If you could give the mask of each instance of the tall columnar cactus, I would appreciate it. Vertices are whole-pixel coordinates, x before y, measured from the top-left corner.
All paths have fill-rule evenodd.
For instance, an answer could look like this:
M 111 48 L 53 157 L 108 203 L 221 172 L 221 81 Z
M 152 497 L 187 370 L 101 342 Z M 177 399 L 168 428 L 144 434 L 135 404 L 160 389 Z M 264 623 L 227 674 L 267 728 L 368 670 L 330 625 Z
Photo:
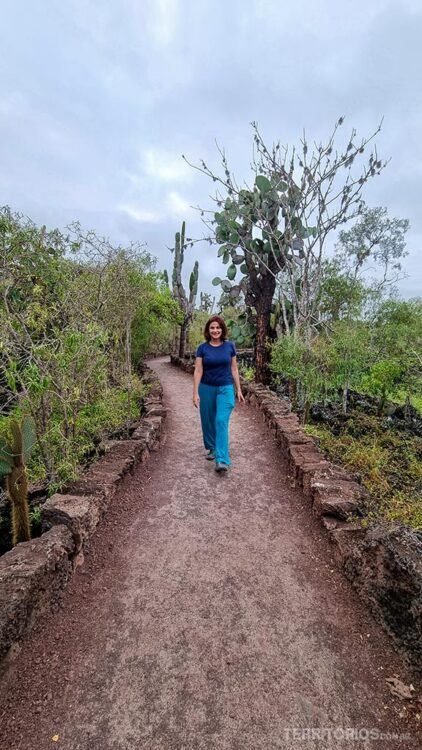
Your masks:
M 26 465 L 36 440 L 33 422 L 29 417 L 24 417 L 20 424 L 13 419 L 10 426 L 12 437 L 11 443 L 0 442 L 0 476 L 6 476 L 6 486 L 12 506 L 13 544 L 31 539 L 28 500 L 28 486 L 26 470 Z
M 199 309 L 211 315 L 212 314 L 215 302 L 215 295 L 213 298 L 212 295 L 205 292 L 200 292 L 200 305 Z
M 183 314 L 183 319 L 181 326 L 179 345 L 179 357 L 184 357 L 187 335 L 192 319 L 198 287 L 199 263 L 195 261 L 194 267 L 191 273 L 189 283 L 189 298 L 184 289 L 181 276 L 184 258 L 184 252 L 186 247 L 185 240 L 185 222 L 182 222 L 181 232 L 177 232 L 175 236 L 174 258 L 172 278 L 173 296 L 177 301 Z

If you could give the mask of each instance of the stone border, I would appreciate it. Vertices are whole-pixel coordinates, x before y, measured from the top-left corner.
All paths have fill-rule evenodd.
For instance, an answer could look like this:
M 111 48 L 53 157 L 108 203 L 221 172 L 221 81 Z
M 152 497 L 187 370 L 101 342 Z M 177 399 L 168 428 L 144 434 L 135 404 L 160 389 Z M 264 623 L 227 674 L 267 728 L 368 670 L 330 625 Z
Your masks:
M 288 464 L 291 481 L 302 490 L 313 511 L 327 531 L 337 561 L 375 618 L 387 631 L 412 667 L 422 672 L 422 535 L 408 527 L 373 521 L 364 528 L 359 519 L 365 515 L 365 502 L 368 497 L 368 491 L 343 469 L 326 460 L 319 451 L 314 439 L 306 434 L 301 427 L 297 415 L 291 411 L 286 401 L 261 384 L 242 381 L 242 389 L 246 400 L 260 411 Z M 186 372 L 193 373 L 194 365 L 171 354 L 171 363 Z
M 20 543 L 0 558 L 0 660 L 5 659 L 5 664 L 19 649 L 19 642 L 45 612 L 56 605 L 61 592 L 71 577 L 76 567 L 83 562 L 83 555 L 99 522 L 125 476 L 133 471 L 136 465 L 148 459 L 150 452 L 158 449 L 163 438 L 163 429 L 166 411 L 162 404 L 163 389 L 155 373 L 143 364 L 142 380 L 152 386 L 144 402 L 145 414 L 129 440 L 111 441 L 107 444 L 107 452 L 86 471 L 79 480 L 69 485 L 65 493 L 57 493 L 49 498 L 42 507 L 42 535 L 28 542 Z

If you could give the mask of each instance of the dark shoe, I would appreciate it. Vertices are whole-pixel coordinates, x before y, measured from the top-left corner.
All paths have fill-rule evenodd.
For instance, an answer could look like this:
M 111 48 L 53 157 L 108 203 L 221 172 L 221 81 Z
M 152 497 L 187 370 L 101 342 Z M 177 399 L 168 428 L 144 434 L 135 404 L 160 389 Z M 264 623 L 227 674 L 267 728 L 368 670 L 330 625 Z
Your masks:
M 216 463 L 215 470 L 215 471 L 220 472 L 224 472 L 228 471 L 228 465 L 223 463 Z
M 208 460 L 213 460 L 215 459 L 215 455 L 214 451 L 210 450 L 209 450 L 205 457 L 207 461 Z

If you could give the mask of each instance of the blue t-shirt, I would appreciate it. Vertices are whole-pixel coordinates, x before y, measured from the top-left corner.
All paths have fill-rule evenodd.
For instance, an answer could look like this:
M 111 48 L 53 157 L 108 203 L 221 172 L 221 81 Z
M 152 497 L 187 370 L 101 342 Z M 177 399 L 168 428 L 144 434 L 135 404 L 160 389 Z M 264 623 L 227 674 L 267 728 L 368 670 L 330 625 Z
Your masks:
M 203 374 L 201 380 L 202 384 L 219 386 L 232 384 L 234 383 L 231 368 L 232 357 L 236 355 L 236 350 L 233 342 L 227 340 L 218 346 L 214 346 L 205 341 L 198 346 L 195 356 L 203 358 Z

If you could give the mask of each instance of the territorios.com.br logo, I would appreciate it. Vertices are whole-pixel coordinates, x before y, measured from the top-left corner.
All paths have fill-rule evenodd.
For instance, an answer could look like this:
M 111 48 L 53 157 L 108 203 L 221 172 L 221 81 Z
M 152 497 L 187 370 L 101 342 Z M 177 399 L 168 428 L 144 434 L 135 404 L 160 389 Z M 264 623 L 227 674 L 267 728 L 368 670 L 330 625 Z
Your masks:
M 313 740 L 330 741 L 334 740 L 339 741 L 351 741 L 362 742 L 370 740 L 395 740 L 402 741 L 412 738 L 409 733 L 384 732 L 378 728 L 360 727 L 288 727 L 284 729 L 284 736 L 287 740 L 299 742 Z

